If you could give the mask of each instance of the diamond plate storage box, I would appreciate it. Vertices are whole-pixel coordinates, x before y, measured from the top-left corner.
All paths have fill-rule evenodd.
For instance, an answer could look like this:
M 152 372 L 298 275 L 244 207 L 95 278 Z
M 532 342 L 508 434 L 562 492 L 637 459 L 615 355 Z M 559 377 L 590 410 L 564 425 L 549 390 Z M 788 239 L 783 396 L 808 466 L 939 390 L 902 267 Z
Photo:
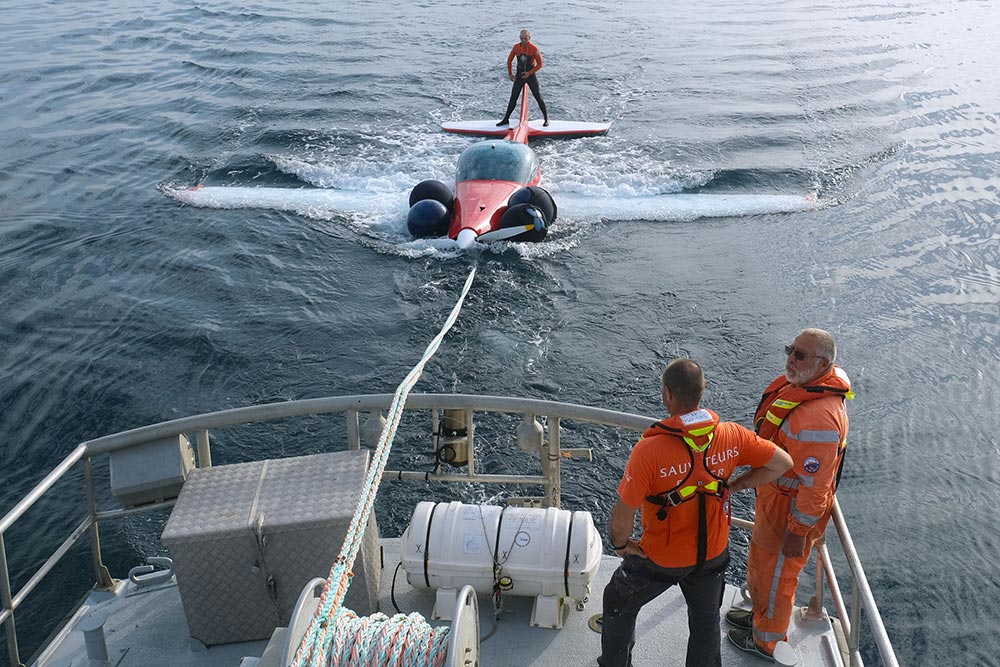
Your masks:
M 162 544 L 170 549 L 191 636 L 208 645 L 270 638 L 275 627 L 286 626 L 301 589 L 314 577 L 326 578 L 339 552 L 363 486 L 368 463 L 368 450 L 354 450 L 193 470 L 185 484 L 163 532 Z M 344 605 L 363 616 L 377 611 L 380 558 L 377 526 L 372 516 L 353 570 L 354 574 Z

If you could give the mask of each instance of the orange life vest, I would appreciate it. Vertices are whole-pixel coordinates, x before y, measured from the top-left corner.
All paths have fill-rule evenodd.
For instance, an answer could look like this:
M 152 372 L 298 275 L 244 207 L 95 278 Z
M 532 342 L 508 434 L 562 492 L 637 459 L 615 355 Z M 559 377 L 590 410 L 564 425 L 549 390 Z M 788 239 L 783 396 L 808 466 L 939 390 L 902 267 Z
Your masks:
M 833 395 L 839 395 L 844 400 L 852 400 L 854 396 L 849 379 L 844 371 L 838 366 L 834 366 L 831 370 L 808 386 L 800 386 L 792 385 L 784 374 L 776 378 L 765 390 L 754 416 L 755 431 L 761 437 L 777 443 L 776 436 L 784 422 L 795 408 L 805 402 Z M 837 480 L 838 484 L 843 464 L 843 455 L 846 448 L 846 439 L 840 443 L 838 454 L 840 461 L 838 465 Z M 790 471 L 785 473 L 784 477 L 795 477 L 794 473 Z
M 654 423 L 653 428 L 659 428 L 674 436 L 690 457 L 691 464 L 688 473 L 680 483 L 670 490 L 646 497 L 647 501 L 660 507 L 656 514 L 658 521 L 666 520 L 669 508 L 697 499 L 699 506 L 697 545 L 697 568 L 705 562 L 708 536 L 706 503 L 710 499 L 727 507 L 729 492 L 726 480 L 713 474 L 705 460 L 715 435 L 715 429 L 719 422 L 718 414 L 703 408 Z

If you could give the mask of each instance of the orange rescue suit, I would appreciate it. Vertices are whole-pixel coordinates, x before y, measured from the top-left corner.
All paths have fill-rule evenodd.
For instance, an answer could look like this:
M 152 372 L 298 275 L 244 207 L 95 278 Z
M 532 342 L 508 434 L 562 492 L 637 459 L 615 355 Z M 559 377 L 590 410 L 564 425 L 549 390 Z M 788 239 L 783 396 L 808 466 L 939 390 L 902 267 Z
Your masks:
M 849 379 L 843 370 L 835 366 L 827 373 L 805 387 L 792 386 L 782 374 L 765 391 L 754 419 L 758 434 L 771 440 L 790 454 L 794 466 L 776 481 L 758 488 L 754 527 L 749 555 L 747 581 L 754 609 L 753 630 L 756 643 L 772 653 L 777 642 L 785 639 L 793 608 L 799 574 L 807 562 L 813 544 L 822 537 L 831 514 L 849 427 L 845 399 L 854 398 Z M 780 552 L 786 531 L 806 538 L 803 556 L 787 557 Z
M 655 423 L 647 430 L 632 451 L 618 490 L 621 501 L 641 510 L 642 534 L 640 545 L 648 557 L 660 567 L 690 567 L 718 556 L 728 547 L 729 519 L 723 503 L 725 484 L 737 466 L 762 466 L 769 462 L 775 452 L 775 445 L 732 422 L 719 422 L 718 416 L 710 410 L 699 409 Z M 657 497 L 673 496 L 678 503 L 652 502 Z M 698 540 L 700 532 L 705 540 Z

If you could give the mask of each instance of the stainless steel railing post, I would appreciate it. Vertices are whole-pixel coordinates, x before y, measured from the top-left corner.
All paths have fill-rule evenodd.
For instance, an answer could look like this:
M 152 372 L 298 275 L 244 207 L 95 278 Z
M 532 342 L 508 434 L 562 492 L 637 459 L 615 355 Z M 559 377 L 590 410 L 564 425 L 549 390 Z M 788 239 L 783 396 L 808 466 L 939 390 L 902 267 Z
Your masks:
M 208 468 L 212 467 L 211 451 L 209 433 L 207 429 L 201 429 L 196 432 L 198 459 L 198 467 L 203 468 Z
M 859 645 L 860 627 L 861 601 L 859 593 L 858 583 L 852 575 L 851 598 L 851 606 L 850 611 L 851 625 L 850 632 L 848 636 L 848 646 L 850 653 L 852 667 L 861 664 L 860 659 Z
M 360 433 L 359 414 L 357 410 L 349 410 L 345 413 L 347 432 L 347 442 L 349 450 L 356 450 L 360 449 Z
M 99 527 L 93 481 L 93 468 L 91 456 L 85 456 L 83 460 L 84 476 L 87 500 L 87 511 L 90 518 L 90 534 L 91 552 L 96 584 L 98 589 L 110 590 L 114 588 L 114 581 L 103 563 L 100 544 Z
M 543 463 L 543 469 L 544 475 L 548 481 L 546 485 L 546 507 L 561 508 L 561 468 L 560 464 L 561 452 L 561 434 L 560 417 L 550 417 L 546 418 L 549 430 L 548 448 Z
M 8 647 L 8 651 L 11 667 L 17 667 L 21 665 L 18 646 L 14 614 L 14 610 L 10 583 L 7 557 L 3 534 L 0 531 L 0 601 L 3 611 L 7 612 L 7 617 L 4 621 L 4 625 Z
M 840 621 L 845 637 L 850 631 L 850 621 L 848 612 L 843 599 L 843 594 L 840 588 L 838 579 L 834 570 L 827 545 L 824 543 L 821 549 L 824 558 L 823 563 L 828 587 L 837 617 Z
M 475 445 L 474 434 L 475 430 L 474 413 L 471 409 L 466 411 L 466 423 L 465 423 L 467 442 L 467 455 L 468 459 L 467 466 L 468 475 L 470 478 L 475 476 Z
M 806 618 L 817 619 L 823 618 L 824 592 L 824 559 L 823 540 L 821 539 L 813 549 L 816 555 L 816 573 L 814 594 L 810 600 L 806 614 Z

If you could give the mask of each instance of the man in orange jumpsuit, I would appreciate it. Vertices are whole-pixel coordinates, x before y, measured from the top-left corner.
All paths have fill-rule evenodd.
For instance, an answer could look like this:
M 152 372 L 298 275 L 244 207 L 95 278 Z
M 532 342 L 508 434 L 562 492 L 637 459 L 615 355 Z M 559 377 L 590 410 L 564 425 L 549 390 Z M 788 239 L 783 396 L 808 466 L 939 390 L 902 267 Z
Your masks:
M 776 642 L 785 640 L 793 609 L 799 574 L 807 562 L 812 547 L 823 535 L 833 508 L 834 495 L 840 474 L 849 426 L 845 400 L 853 398 L 849 378 L 836 364 L 836 347 L 832 335 L 820 329 L 804 329 L 786 349 L 786 371 L 767 387 L 755 415 L 757 434 L 771 440 L 790 454 L 794 462 L 794 467 L 772 483 L 757 489 L 755 523 L 749 552 L 747 582 L 751 597 L 752 611 L 733 609 L 726 613 L 726 620 L 735 627 L 728 632 L 729 639 L 740 649 L 772 661 Z
M 518 43 L 513 46 L 508 56 L 506 64 L 509 79 L 513 82 L 511 94 L 506 112 L 502 120 L 498 122 L 497 126 L 509 125 L 509 118 L 514 108 L 525 83 L 527 83 L 543 115 L 545 127 L 549 125 L 546 106 L 541 96 L 537 79 L 535 75 L 543 66 L 542 54 L 536 45 L 531 42 L 531 36 L 529 30 L 521 30 Z M 516 75 L 512 65 L 516 58 Z
M 721 659 L 719 610 L 725 586 L 729 536 L 728 493 L 773 481 L 791 467 L 791 458 L 772 443 L 731 422 L 720 422 L 716 413 L 699 407 L 705 383 L 700 365 L 689 359 L 676 359 L 667 366 L 662 375 L 662 397 L 671 417 L 653 424 L 633 448 L 618 490 L 620 499 L 612 510 L 609 531 L 612 549 L 624 559 L 604 591 L 601 667 L 631 667 L 637 614 L 643 606 L 677 583 L 687 603 L 689 634 L 685 667 L 720 667 Z M 639 541 L 631 539 L 636 512 L 641 509 L 642 535 Z M 736 467 L 750 465 L 753 469 L 726 484 Z

